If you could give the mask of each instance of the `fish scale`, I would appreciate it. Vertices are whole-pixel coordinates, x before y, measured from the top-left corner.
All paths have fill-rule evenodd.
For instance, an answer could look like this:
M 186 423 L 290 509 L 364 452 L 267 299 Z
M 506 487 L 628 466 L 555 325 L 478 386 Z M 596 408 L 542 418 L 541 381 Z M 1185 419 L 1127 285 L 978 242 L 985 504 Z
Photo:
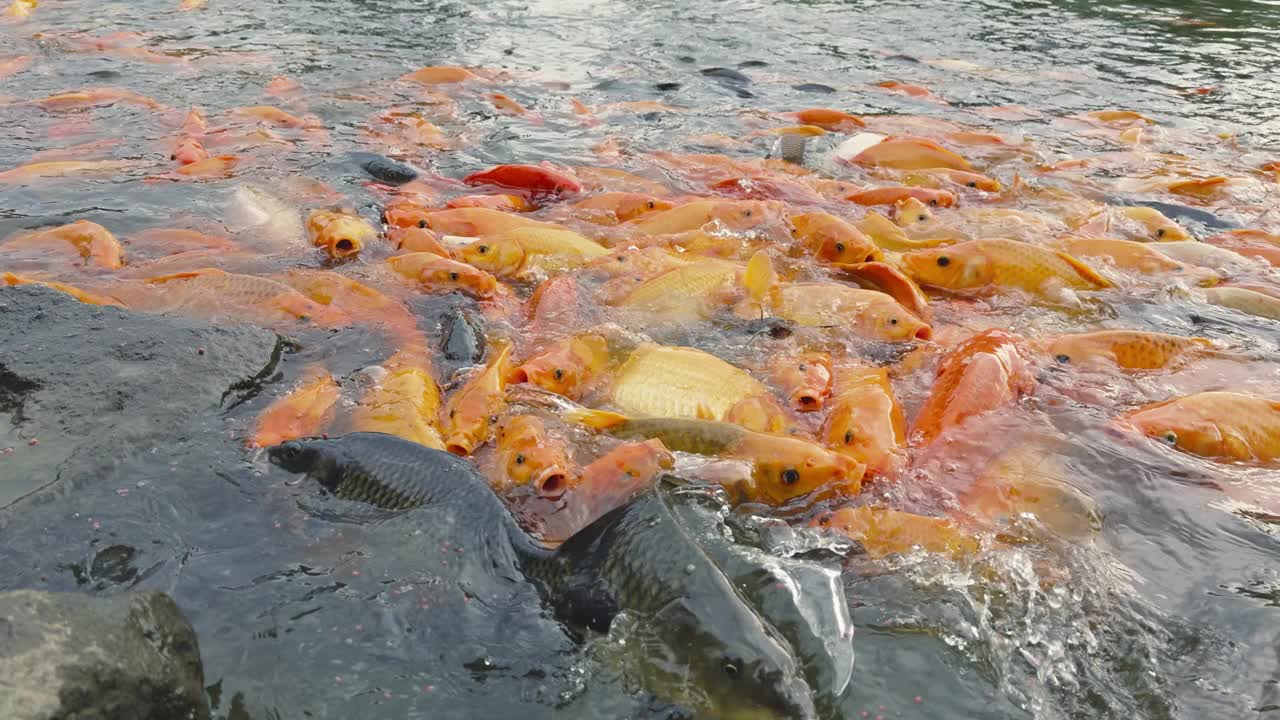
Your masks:
M 709 412 L 711 419 L 721 420 L 735 404 L 748 398 L 766 396 L 770 393 L 765 386 L 745 371 L 709 354 L 692 348 L 670 347 L 647 344 L 636 349 L 616 373 L 612 395 L 613 403 L 624 413 L 639 416 L 676 417 L 700 417 Z

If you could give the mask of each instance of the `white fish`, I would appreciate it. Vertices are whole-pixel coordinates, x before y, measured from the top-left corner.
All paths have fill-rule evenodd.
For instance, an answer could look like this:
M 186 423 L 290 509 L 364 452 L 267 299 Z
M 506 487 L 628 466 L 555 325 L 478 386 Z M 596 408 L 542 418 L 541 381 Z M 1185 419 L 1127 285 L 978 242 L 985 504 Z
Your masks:
M 300 211 L 260 187 L 244 183 L 236 188 L 229 201 L 225 221 L 228 230 L 239 235 L 246 235 L 251 242 L 255 241 L 276 248 L 304 243 L 305 235 Z

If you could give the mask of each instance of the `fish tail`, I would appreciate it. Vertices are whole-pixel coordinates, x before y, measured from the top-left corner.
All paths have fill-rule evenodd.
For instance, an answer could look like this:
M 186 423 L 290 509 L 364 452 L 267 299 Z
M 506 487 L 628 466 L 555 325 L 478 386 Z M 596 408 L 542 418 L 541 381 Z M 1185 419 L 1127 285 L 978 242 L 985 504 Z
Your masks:
M 762 249 L 755 252 L 750 259 L 745 270 L 744 285 L 753 301 L 764 307 L 768 299 L 774 292 L 777 286 L 778 280 L 770 259 L 766 251 Z
M 562 416 L 567 421 L 597 430 L 607 430 L 616 428 L 628 422 L 627 417 L 618 413 L 581 407 L 562 412 Z

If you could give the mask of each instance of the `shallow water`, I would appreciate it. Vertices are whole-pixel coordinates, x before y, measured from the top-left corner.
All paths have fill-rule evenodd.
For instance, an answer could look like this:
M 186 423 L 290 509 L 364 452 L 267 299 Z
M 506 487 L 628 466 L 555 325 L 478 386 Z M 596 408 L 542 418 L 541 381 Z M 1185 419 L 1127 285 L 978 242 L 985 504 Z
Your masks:
M 287 167 L 264 155 L 241 168 L 238 178 L 270 182 L 301 173 L 327 182 L 372 218 L 380 202 L 342 156 L 365 141 L 356 127 L 384 107 L 360 98 L 406 71 L 428 64 L 476 65 L 522 73 L 503 90 L 549 118 L 542 127 L 503 117 L 476 103 L 464 104 L 456 130 L 472 141 L 457 151 L 420 157 L 419 163 L 445 176 L 508 160 L 595 164 L 591 147 L 613 133 L 640 149 L 689 148 L 685 138 L 715 131 L 737 136 L 753 111 L 829 105 L 860 114 L 911 113 L 980 124 L 1060 153 L 1091 154 L 1103 144 L 1052 117 L 1109 107 L 1141 110 L 1177 133 L 1170 142 L 1210 167 L 1227 157 L 1214 136 L 1231 132 L 1260 159 L 1280 160 L 1280 3 L 916 2 L 483 2 L 210 0 L 206 11 L 173 13 L 173 2 L 48 2 L 26 23 L 0 25 L 0 55 L 33 54 L 32 67 L 0 81 L 0 97 L 25 100 L 84 86 L 129 87 L 176 109 L 176 115 L 122 105 L 64 114 L 0 105 L 0 170 L 50 148 L 115 140 L 83 151 L 85 157 L 135 160 L 137 168 L 107 179 L 0 188 L 0 234 L 72 219 L 93 219 L 122 236 L 188 218 L 222 218 L 234 181 L 151 185 L 142 178 L 168 170 L 167 148 L 188 105 L 216 111 L 264 102 L 263 85 L 283 73 L 303 83 L 302 102 L 330 128 L 328 144 L 292 135 Z M 1113 375 L 1064 374 L 1028 406 L 973 430 L 972 442 L 1002 431 L 1068 439 L 1059 451 L 1077 487 L 1095 500 L 1103 525 L 1098 535 L 1069 541 L 1035 524 L 1022 530 L 1043 542 L 994 548 L 964 563 L 922 555 L 887 561 L 854 560 L 843 577 L 856 628 L 854 680 L 840 707 L 848 718 L 1280 718 L 1280 533 L 1275 522 L 1243 510 L 1220 488 L 1280 482 L 1273 472 L 1222 467 L 1113 437 L 1100 428 L 1120 408 L 1223 385 L 1264 394 L 1280 391 L 1277 325 L 1171 296 L 1138 293 L 1093 311 L 1108 326 L 1205 334 L 1263 358 L 1252 363 L 1206 363 L 1179 374 L 1117 384 Z M 129 449 L 93 484 L 33 497 L 0 511 L 0 589 L 27 587 L 109 593 L 124 587 L 172 593 L 198 632 L 217 718 L 649 717 L 652 700 L 627 691 L 611 669 L 583 654 L 524 586 L 498 586 L 447 543 L 447 522 L 427 512 L 372 526 L 333 523 L 303 509 L 323 500 L 239 448 L 253 417 L 312 361 L 324 360 L 339 378 L 383 360 L 391 350 L 375 333 L 303 334 L 276 374 L 217 419 L 226 430 L 155 452 Z M 592 104 L 659 99 L 689 112 L 628 118 L 591 130 L 570 121 L 568 97 Z M 141 46 L 176 59 L 165 65 L 109 52 L 80 52 L 59 33 L 106 31 L 150 32 Z M 979 310 L 979 323 L 1028 333 L 1073 327 L 1078 317 L 996 302 Z M 893 501 L 934 511 L 948 507 L 950 487 L 944 467 Z M 727 353 L 746 352 L 747 336 L 682 329 L 660 339 Z M 894 79 L 924 85 L 952 104 L 949 108 L 867 87 Z M 412 307 L 427 333 L 435 333 L 448 300 L 430 297 Z M 1018 121 L 992 118 L 983 108 L 1017 104 L 1045 114 Z M 909 412 L 922 402 L 925 383 L 903 384 Z M 737 68 L 750 82 L 702 73 L 709 68 Z M 0 442 L 30 453 L 17 427 Z M 1223 209 L 1245 224 L 1260 213 Z M 762 155 L 769 147 L 758 141 L 743 153 Z M 0 455 L 0 478 L 16 467 Z

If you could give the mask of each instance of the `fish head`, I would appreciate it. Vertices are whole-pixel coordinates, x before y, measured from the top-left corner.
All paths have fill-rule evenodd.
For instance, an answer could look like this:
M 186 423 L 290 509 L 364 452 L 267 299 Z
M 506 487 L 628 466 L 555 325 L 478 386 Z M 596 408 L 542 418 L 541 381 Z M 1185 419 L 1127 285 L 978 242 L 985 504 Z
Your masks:
M 414 202 L 401 200 L 387 205 L 383 212 L 384 219 L 388 225 L 406 228 L 414 227 L 424 229 L 429 228 L 429 214 L 432 210 Z
M 592 381 L 608 362 L 609 353 L 607 339 L 597 335 L 584 335 L 563 341 L 545 352 L 529 359 L 514 369 L 507 379 L 513 383 L 531 383 L 546 390 L 571 398 L 577 398 L 585 386 Z
M 1149 438 L 1190 453 L 1206 457 L 1227 457 L 1232 454 L 1225 450 L 1227 439 L 1219 422 L 1207 417 L 1176 401 L 1167 401 L 1135 410 L 1123 417 L 1121 422 L 1130 425 Z
M 627 193 L 620 197 L 614 210 L 615 215 L 619 222 L 625 222 L 654 213 L 672 209 L 675 205 L 671 202 L 652 195 L 641 193 Z
M 874 468 L 880 468 L 882 464 L 899 446 L 903 430 L 896 422 L 892 398 L 884 392 L 866 392 L 835 402 L 823 428 L 823 438 L 827 446 L 840 453 Z
M 188 165 L 210 158 L 209 154 L 198 138 L 187 136 L 181 139 L 177 144 L 174 151 L 171 155 L 171 159 L 176 161 L 183 165 Z
M 994 276 L 994 270 L 990 259 L 985 255 L 970 248 L 952 246 L 910 252 L 900 255 L 900 261 L 905 272 L 917 283 L 952 290 L 982 287 L 991 283 Z
M 469 264 L 498 276 L 509 276 L 517 274 L 526 261 L 526 252 L 520 242 L 508 241 L 497 241 L 489 239 L 481 239 L 462 247 L 458 252 L 459 258 Z
M 516 485 L 531 485 L 540 496 L 550 499 L 557 499 L 569 488 L 571 467 L 564 444 L 548 437 L 543 421 L 535 415 L 518 415 L 507 420 L 497 435 L 500 463 L 507 478 Z
M 895 204 L 894 221 L 899 227 L 910 228 L 929 223 L 934 219 L 934 215 L 926 204 L 916 197 L 908 197 Z
M 832 376 L 830 356 L 824 353 L 810 353 L 797 357 L 787 358 L 775 373 L 781 390 L 785 394 L 792 409 L 799 412 L 814 412 L 822 409 L 831 390 Z
M 883 251 L 862 233 L 850 225 L 846 228 L 834 228 L 818 233 L 814 239 L 816 244 L 815 257 L 822 262 L 856 264 L 866 262 L 878 262 L 884 259 Z
M 1108 344 L 1088 334 L 1065 335 L 1043 341 L 1040 346 L 1056 365 L 1067 367 L 1079 367 L 1102 368 L 1116 365 L 1116 355 L 1114 349 Z
M 759 226 L 769 218 L 771 212 L 777 217 L 776 209 L 780 204 L 776 202 L 747 200 L 718 203 L 709 211 L 710 219 L 731 230 L 746 230 Z
M 457 290 L 479 298 L 491 298 L 499 288 L 498 280 L 490 273 L 466 263 L 436 256 L 432 258 L 425 258 L 418 270 L 417 277 L 419 283 L 435 289 Z
M 858 315 L 857 321 L 868 334 L 885 341 L 896 342 L 915 340 L 929 340 L 932 336 L 932 330 L 930 325 L 924 322 L 895 302 L 881 302 L 870 305 Z
M 359 253 L 365 245 L 377 238 L 377 232 L 369 223 L 358 216 L 341 214 L 324 224 L 317 234 L 315 240 L 317 245 L 325 249 L 330 256 L 336 259 L 348 257 Z
M 755 500 L 778 504 L 807 495 L 818 489 L 858 491 L 866 466 L 850 457 L 827 450 L 811 442 L 799 440 L 774 443 L 767 452 L 755 455 L 753 475 Z
M 291 473 L 304 473 L 312 476 L 323 484 L 327 485 L 336 480 L 333 472 L 337 467 L 336 456 L 330 450 L 328 440 L 312 438 L 288 441 L 268 448 L 267 453 L 269 462 Z
M 728 720 L 811 720 L 817 716 L 810 688 L 802 677 L 797 662 L 785 642 L 725 584 L 722 597 L 683 597 L 669 603 L 652 616 L 651 624 L 661 644 L 645 661 L 648 684 L 677 702 L 693 706 L 702 715 Z

